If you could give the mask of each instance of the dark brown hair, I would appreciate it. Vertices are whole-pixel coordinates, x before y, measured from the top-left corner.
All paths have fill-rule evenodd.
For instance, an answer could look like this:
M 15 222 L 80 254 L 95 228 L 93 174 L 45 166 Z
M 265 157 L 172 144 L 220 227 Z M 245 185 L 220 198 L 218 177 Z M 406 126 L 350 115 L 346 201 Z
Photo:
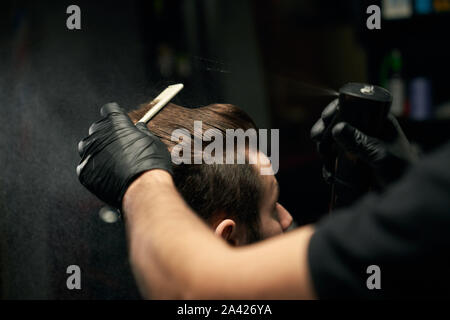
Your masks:
M 173 165 L 175 184 L 185 200 L 197 214 L 210 224 L 215 223 L 218 219 L 233 218 L 238 223 L 246 227 L 247 231 L 246 236 L 248 244 L 260 240 L 259 227 L 259 210 L 263 192 L 261 181 L 256 167 L 247 163 L 245 164 L 187 164 Z M 203 132 L 209 129 L 219 130 L 225 138 L 227 129 L 241 129 L 245 131 L 249 129 L 256 129 L 256 125 L 244 111 L 233 105 L 227 104 L 216 104 L 195 108 L 187 108 L 172 104 L 167 104 L 146 126 L 167 145 L 170 152 L 177 142 L 171 141 L 172 132 L 177 129 L 185 129 L 190 133 L 192 141 L 194 137 L 200 137 L 204 133 L 194 131 L 194 121 L 202 121 Z M 136 122 L 151 108 L 153 104 L 144 104 L 139 109 L 128 113 L 131 119 Z M 209 143 L 203 142 L 203 148 Z

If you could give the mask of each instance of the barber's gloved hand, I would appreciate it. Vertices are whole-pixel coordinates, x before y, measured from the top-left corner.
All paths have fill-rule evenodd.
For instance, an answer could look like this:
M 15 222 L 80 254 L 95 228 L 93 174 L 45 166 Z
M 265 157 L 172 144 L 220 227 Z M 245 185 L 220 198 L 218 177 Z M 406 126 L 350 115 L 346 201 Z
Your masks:
M 115 103 L 108 103 L 101 108 L 102 119 L 92 124 L 89 130 L 89 136 L 78 143 L 78 150 L 81 160 L 77 168 L 77 174 L 80 181 L 85 187 L 106 203 L 120 209 L 123 196 L 129 186 L 141 173 L 153 169 L 162 169 L 172 174 L 171 158 L 167 148 L 159 139 L 149 131 L 144 123 L 139 123 L 135 126 L 123 109 Z
M 380 132 L 380 138 L 376 138 L 368 136 L 349 124 L 344 122 L 334 123 L 333 119 L 338 111 L 339 107 L 337 98 L 325 108 L 320 119 L 316 123 L 311 130 L 311 137 L 316 141 L 319 153 L 324 157 L 325 164 L 323 170 L 323 174 L 326 181 L 332 181 L 333 177 L 331 173 L 334 158 L 337 154 L 333 150 L 333 140 L 336 141 L 339 148 L 357 157 L 371 167 L 377 180 L 378 187 L 383 188 L 390 183 L 398 179 L 409 165 L 417 160 L 418 156 L 416 152 L 409 143 L 400 126 L 394 116 L 389 114 Z M 331 135 L 325 133 L 331 129 Z
M 336 123 L 334 119 L 338 111 L 338 99 L 335 99 L 323 110 L 320 118 L 314 125 L 311 130 L 311 137 L 316 143 L 316 147 L 318 152 L 321 156 L 324 164 L 322 170 L 323 179 L 328 183 L 332 183 L 335 182 L 333 174 L 334 171 L 335 161 L 337 154 L 335 148 L 335 142 L 332 138 L 331 133 L 332 128 Z

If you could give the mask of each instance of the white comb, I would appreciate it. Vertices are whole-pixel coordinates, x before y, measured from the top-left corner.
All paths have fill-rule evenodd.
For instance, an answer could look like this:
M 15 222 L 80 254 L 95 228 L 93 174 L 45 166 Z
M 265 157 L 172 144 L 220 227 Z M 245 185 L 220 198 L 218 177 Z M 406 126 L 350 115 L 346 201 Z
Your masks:
M 148 123 L 163 107 L 169 103 L 172 98 L 180 91 L 183 89 L 184 85 L 180 83 L 181 84 L 170 85 L 154 99 L 151 103 L 156 103 L 139 121 L 139 122 Z

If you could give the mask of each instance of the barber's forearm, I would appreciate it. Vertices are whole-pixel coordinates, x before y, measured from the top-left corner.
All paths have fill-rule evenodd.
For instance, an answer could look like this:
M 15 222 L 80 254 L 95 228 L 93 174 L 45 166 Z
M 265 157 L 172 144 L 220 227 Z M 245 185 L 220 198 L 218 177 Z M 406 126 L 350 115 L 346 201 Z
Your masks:
M 186 204 L 177 191 L 169 174 L 161 170 L 152 170 L 139 177 L 129 188 L 125 194 L 123 201 L 123 207 L 127 224 L 131 263 L 139 286 L 145 297 L 150 298 L 190 298 L 199 272 L 201 272 L 202 256 L 199 252 L 217 252 L 226 249 L 226 245 L 218 239 L 214 235 Z

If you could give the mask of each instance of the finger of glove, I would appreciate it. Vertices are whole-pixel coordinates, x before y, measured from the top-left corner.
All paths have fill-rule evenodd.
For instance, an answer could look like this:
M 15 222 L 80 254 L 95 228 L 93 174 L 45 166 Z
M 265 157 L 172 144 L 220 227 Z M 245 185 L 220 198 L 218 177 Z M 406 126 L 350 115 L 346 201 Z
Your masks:
M 332 121 L 337 113 L 338 109 L 338 99 L 336 99 L 327 105 L 327 107 L 322 111 L 321 116 L 321 118 L 315 123 L 311 129 L 311 138 L 316 141 L 317 141 L 321 139 L 327 127 Z
M 98 138 L 100 136 L 111 131 L 111 125 L 108 121 L 107 118 L 104 118 L 98 121 L 97 121 L 90 126 L 88 133 L 90 134 L 78 143 L 78 152 L 81 157 L 83 157 L 86 152 L 88 148 L 90 148 L 93 144 Z
M 82 159 L 76 168 L 76 172 L 79 179 L 82 184 L 84 185 L 84 182 L 82 178 L 82 172 L 84 168 L 90 159 L 91 157 L 89 154 L 86 158 Z
M 119 119 L 115 114 L 114 118 L 107 117 L 100 120 L 92 124 L 89 129 L 89 136 L 86 137 L 78 143 L 78 154 L 82 157 L 92 148 L 96 146 L 101 139 L 100 138 L 106 136 L 110 136 L 114 131 L 114 129 L 123 128 L 125 122 L 125 125 L 132 124 L 130 120 L 127 115 L 119 116 Z
M 167 171 L 171 174 L 173 174 L 172 168 L 171 157 L 168 149 L 166 145 L 155 135 L 148 129 L 145 123 L 139 122 L 136 125 L 137 129 L 143 133 L 151 139 L 149 140 L 141 140 L 142 145 L 137 147 L 141 152 L 142 158 L 138 167 L 136 173 L 143 171 L 154 169 L 162 169 Z M 145 157 L 152 161 L 143 161 Z
M 90 142 L 90 136 L 89 136 L 80 141 L 79 142 L 77 146 L 78 153 L 80 157 L 83 157 L 87 146 Z
M 126 112 L 121 108 L 120 107 L 117 103 L 113 102 L 114 103 L 109 103 L 104 105 L 101 109 L 100 113 L 105 118 L 103 118 L 106 123 L 110 122 L 113 126 L 114 125 L 120 124 L 121 126 L 125 123 L 128 125 L 133 125 L 133 123 Z
M 333 137 L 342 149 L 355 155 L 362 160 L 370 165 L 376 165 L 386 153 L 383 144 L 377 139 L 366 135 L 357 129 L 345 122 L 340 122 L 333 127 L 332 132 Z
M 153 138 L 154 139 L 161 140 L 149 130 L 147 126 L 144 122 L 138 122 L 136 125 L 136 126 L 140 131 Z
M 96 132 L 105 130 L 108 131 L 112 130 L 112 126 L 114 128 L 128 126 L 133 126 L 133 123 L 127 114 L 123 110 L 121 111 L 109 113 L 109 115 L 95 122 L 90 126 L 88 132 L 90 136 Z
M 339 101 L 337 98 L 327 105 L 327 107 L 322 111 L 321 118 L 324 122 L 324 126 L 327 127 L 332 121 L 336 115 L 339 109 Z
M 102 119 L 95 121 L 97 122 L 92 123 L 88 130 L 88 134 L 91 135 L 109 126 L 109 122 L 108 118 L 102 118 Z
M 332 142 L 331 134 L 331 128 L 336 121 L 337 114 L 338 108 L 338 101 L 339 100 L 335 99 L 326 107 L 322 113 L 321 118 L 315 123 L 311 129 L 310 134 L 311 138 L 318 143 L 318 152 L 323 153 L 319 150 L 323 150 L 323 147 L 319 147 L 319 143 L 327 146 L 331 146 Z
M 94 194 L 101 200 L 113 207 L 120 208 L 119 202 L 117 200 L 117 194 L 113 192 L 115 189 L 106 187 L 111 185 L 115 181 L 110 179 L 109 175 L 101 172 L 101 167 L 95 165 L 95 158 L 89 155 L 84 159 L 82 159 L 76 169 L 77 176 L 81 184 Z M 94 171 L 100 171 L 96 173 Z
M 324 130 L 323 121 L 320 119 L 313 127 L 311 130 L 311 137 L 316 143 L 316 148 L 323 161 L 325 167 L 330 171 L 332 171 L 332 164 L 336 156 L 334 145 L 334 142 L 330 135 L 324 140 L 323 135 Z
M 124 110 L 115 102 L 104 104 L 100 110 L 100 113 L 102 117 L 106 117 L 110 114 L 115 112 L 120 113 L 124 113 Z
M 325 125 L 322 119 L 319 119 L 313 126 L 310 131 L 310 135 L 311 139 L 317 142 L 321 140 L 324 132 L 325 130 Z
M 94 133 L 87 137 L 86 137 L 79 142 L 77 147 L 79 156 L 83 157 L 89 152 L 98 142 L 99 137 L 103 134 L 102 133 L 98 131 Z
M 133 122 L 132 121 L 126 112 L 122 108 L 121 109 L 117 103 L 108 103 L 101 108 L 101 113 L 105 120 L 105 122 L 109 123 L 114 126 L 118 125 L 123 126 L 124 124 L 127 126 L 134 126 Z
M 167 146 L 161 141 L 159 137 L 155 135 L 147 128 L 146 124 L 142 122 L 137 122 L 136 126 L 140 131 L 144 133 L 149 137 L 151 138 L 152 142 L 153 148 L 159 152 L 161 151 L 159 150 L 164 150 L 160 152 L 163 152 L 170 160 L 170 158 Z

